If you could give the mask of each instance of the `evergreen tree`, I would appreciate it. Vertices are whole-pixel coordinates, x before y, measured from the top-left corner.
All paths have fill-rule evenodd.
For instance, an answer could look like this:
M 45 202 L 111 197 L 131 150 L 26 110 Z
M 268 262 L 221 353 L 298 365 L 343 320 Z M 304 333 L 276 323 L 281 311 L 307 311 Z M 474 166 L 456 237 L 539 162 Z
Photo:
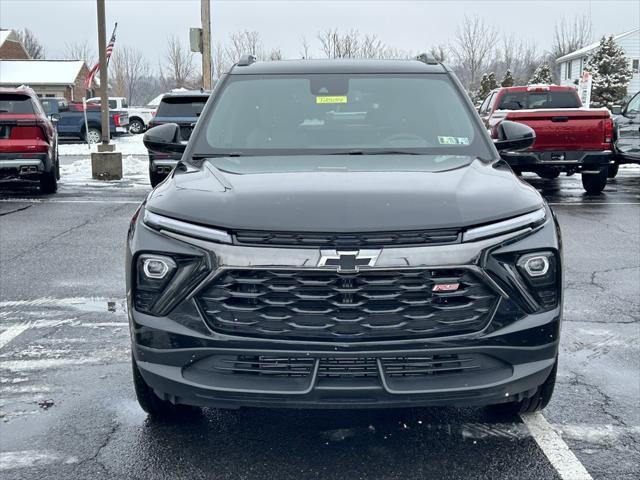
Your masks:
M 504 87 L 510 87 L 514 85 L 514 80 L 511 71 L 507 69 L 503 78 L 501 82 L 501 86 Z
M 489 82 L 487 74 L 484 74 L 481 79 L 479 88 L 476 94 L 476 102 L 480 102 L 484 100 L 488 96 L 491 91 L 491 88 L 489 88 Z
M 495 74 L 494 72 L 491 72 L 488 77 L 488 81 L 489 91 L 491 91 L 499 87 L 498 86 L 498 85 Z
M 613 36 L 602 37 L 599 46 L 587 63 L 586 69 L 591 72 L 592 76 L 591 107 L 610 107 L 623 99 L 627 92 L 627 87 L 632 77 L 632 73 L 629 67 L 629 63 L 622 49 L 615 42 Z
M 535 71 L 532 77 L 528 83 L 529 85 L 536 84 L 553 84 L 552 74 L 550 66 L 546 63 L 539 66 Z

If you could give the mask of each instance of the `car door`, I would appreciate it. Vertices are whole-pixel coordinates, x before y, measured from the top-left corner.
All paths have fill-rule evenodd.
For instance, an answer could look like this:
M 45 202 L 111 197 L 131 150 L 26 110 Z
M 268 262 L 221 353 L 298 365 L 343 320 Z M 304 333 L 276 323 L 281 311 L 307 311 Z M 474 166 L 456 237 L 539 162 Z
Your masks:
M 640 91 L 632 98 L 623 110 L 621 115 L 616 120 L 616 138 L 615 147 L 618 154 L 626 160 L 640 162 Z

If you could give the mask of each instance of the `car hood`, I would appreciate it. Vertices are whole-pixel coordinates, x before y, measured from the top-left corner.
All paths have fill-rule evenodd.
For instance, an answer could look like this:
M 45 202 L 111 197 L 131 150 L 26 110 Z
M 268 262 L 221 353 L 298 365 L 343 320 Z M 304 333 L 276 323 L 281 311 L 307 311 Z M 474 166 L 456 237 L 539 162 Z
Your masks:
M 178 168 L 173 175 L 153 191 L 148 198 L 146 208 L 155 213 L 199 224 L 234 230 L 246 229 L 275 231 L 342 232 L 386 231 L 466 227 L 500 220 L 535 210 L 544 203 L 537 190 L 516 177 L 504 163 L 482 161 L 468 157 L 453 169 L 433 168 L 385 171 L 350 170 L 336 171 L 309 170 L 268 172 L 246 169 L 241 173 L 220 170 L 214 166 L 215 161 L 205 160 L 200 167 Z

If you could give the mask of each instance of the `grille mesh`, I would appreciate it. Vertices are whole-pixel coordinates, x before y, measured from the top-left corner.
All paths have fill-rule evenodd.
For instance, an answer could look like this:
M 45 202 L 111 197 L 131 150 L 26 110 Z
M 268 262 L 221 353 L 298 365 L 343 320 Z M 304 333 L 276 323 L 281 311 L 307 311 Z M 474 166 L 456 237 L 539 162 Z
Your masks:
M 441 244 L 456 243 L 459 239 L 460 230 L 454 229 L 440 230 L 393 232 L 352 233 L 323 233 L 303 232 L 299 233 L 291 232 L 241 231 L 235 232 L 236 242 L 240 244 L 257 245 L 302 246 L 333 247 L 366 247 L 404 245 Z
M 235 269 L 224 271 L 197 295 L 197 302 L 209 326 L 217 331 L 239 335 L 273 338 L 303 339 L 320 341 L 351 340 L 356 341 L 453 335 L 478 331 L 484 328 L 497 301 L 497 295 L 470 271 L 461 269 L 419 270 L 411 269 L 391 271 L 379 270 L 362 270 L 356 273 L 340 273 L 328 270 L 251 270 Z M 451 292 L 432 292 L 434 285 L 459 283 L 459 289 Z

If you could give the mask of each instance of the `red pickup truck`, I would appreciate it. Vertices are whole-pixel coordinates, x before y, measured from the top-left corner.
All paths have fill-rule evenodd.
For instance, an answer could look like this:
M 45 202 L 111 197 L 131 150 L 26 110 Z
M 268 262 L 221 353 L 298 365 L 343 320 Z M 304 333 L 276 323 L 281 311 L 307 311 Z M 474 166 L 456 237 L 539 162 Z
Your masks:
M 501 156 L 509 163 L 515 172 L 531 171 L 543 178 L 555 178 L 562 172 L 570 175 L 578 172 L 582 174 L 582 184 L 587 192 L 593 194 L 600 193 L 606 186 L 609 165 L 613 165 L 613 119 L 607 108 L 591 109 L 583 108 L 575 88 L 544 85 L 527 86 L 500 88 L 492 91 L 479 108 L 479 113 L 494 139 L 497 135 L 497 127 L 502 120 L 509 120 L 525 124 L 533 128 L 536 134 L 536 140 L 532 147 L 524 151 L 516 152 L 502 152 Z

